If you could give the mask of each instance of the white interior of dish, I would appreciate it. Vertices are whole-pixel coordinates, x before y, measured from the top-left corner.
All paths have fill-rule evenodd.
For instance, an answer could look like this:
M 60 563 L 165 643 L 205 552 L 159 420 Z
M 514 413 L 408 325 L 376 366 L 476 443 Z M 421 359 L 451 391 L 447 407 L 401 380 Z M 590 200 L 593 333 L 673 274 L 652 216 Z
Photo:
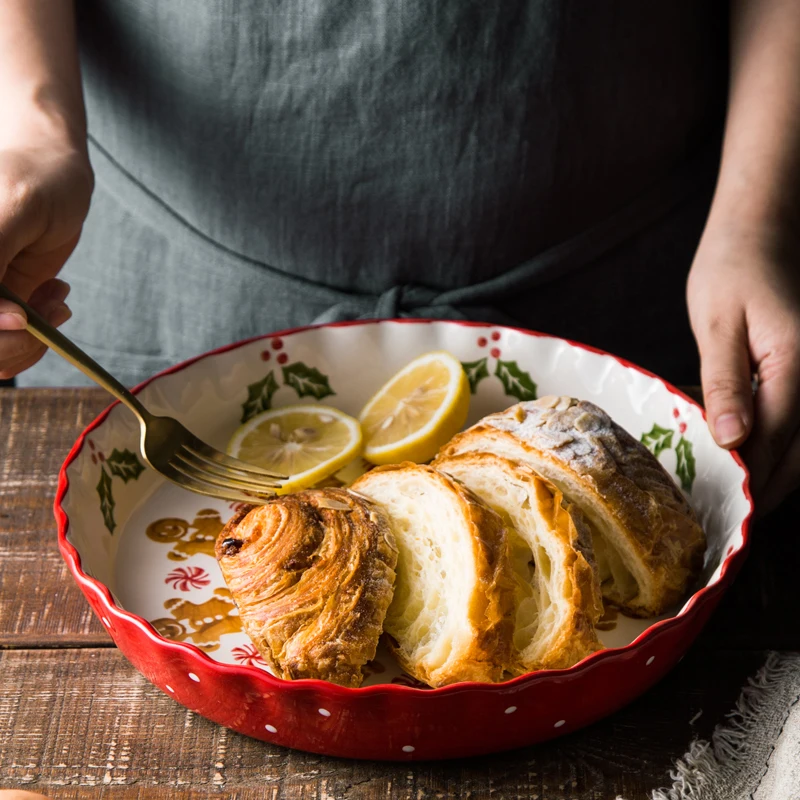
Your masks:
M 690 498 L 706 530 L 708 545 L 701 586 L 717 581 L 725 557 L 742 546 L 741 527 L 749 507 L 743 489 L 744 472 L 731 455 L 715 446 L 698 408 L 671 393 L 662 382 L 620 364 L 616 359 L 587 351 L 562 341 L 505 329 L 446 323 L 383 322 L 303 331 L 273 339 L 259 340 L 201 360 L 170 375 L 156 378 L 139 396 L 151 411 L 175 416 L 204 439 L 222 449 L 240 420 L 248 386 L 262 380 L 271 370 L 281 384 L 283 367 L 301 362 L 327 376 L 334 394 L 321 400 L 355 416 L 377 387 L 414 357 L 432 350 L 447 350 L 466 363 L 486 358 L 490 377 L 481 380 L 472 401 L 469 423 L 518 401 L 506 394 L 500 379 L 494 375 L 499 360 L 513 362 L 536 382 L 539 396 L 549 394 L 568 395 L 596 402 L 637 439 L 657 425 L 691 441 L 696 473 Z M 62 505 L 69 519 L 68 539 L 79 551 L 84 572 L 108 586 L 119 606 L 149 621 L 174 617 L 174 630 L 189 644 L 198 644 L 215 661 L 259 665 L 243 632 L 214 635 L 215 615 L 207 605 L 225 585 L 212 555 L 200 552 L 172 552 L 171 545 L 148 538 L 144 532 L 153 521 L 170 517 L 194 522 L 201 510 L 216 511 L 224 521 L 232 514 L 230 504 L 182 491 L 148 469 L 129 481 L 109 473 L 106 463 L 113 450 L 138 452 L 138 425 L 130 412 L 118 405 L 95 431 L 68 469 L 69 489 Z M 608 647 L 627 645 L 655 621 L 618 617 L 615 629 L 599 634 Z M 103 468 L 110 478 L 116 528 L 110 534 L 101 512 L 98 486 Z M 401 673 L 389 655 L 381 651 L 375 671 L 364 684 L 396 682 Z M 272 406 L 316 401 L 283 384 L 272 397 Z M 675 476 L 677 457 L 674 447 L 659 453 L 663 465 Z M 201 536 L 203 531 L 194 526 L 185 536 Z

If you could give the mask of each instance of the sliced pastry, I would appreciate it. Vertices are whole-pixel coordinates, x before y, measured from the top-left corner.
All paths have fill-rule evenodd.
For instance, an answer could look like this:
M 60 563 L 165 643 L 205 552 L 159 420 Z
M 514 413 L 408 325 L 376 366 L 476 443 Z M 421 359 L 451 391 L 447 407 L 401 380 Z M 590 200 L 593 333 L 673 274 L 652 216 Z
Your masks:
M 499 682 L 511 665 L 513 625 L 514 579 L 507 553 L 506 530 L 501 518 L 453 478 L 428 466 L 407 463 L 374 469 L 354 482 L 352 490 L 380 504 L 386 510 L 399 550 L 394 598 L 383 624 L 401 666 L 413 676 L 433 687 L 464 681 Z
M 353 688 L 362 684 L 362 667 L 374 657 L 384 620 L 393 595 L 397 549 L 388 520 L 380 507 L 343 489 L 328 488 L 281 496 L 257 508 L 244 508 L 229 521 L 216 541 L 216 558 L 236 604 L 245 630 L 276 676 L 286 679 L 317 678 Z
M 695 514 L 676 484 L 651 452 L 610 419 L 609 415 L 591 403 L 567 397 L 547 397 L 515 405 L 503 412 L 490 415 L 456 437 L 442 450 L 441 458 L 469 452 L 490 452 L 528 465 L 561 490 L 567 499 L 582 510 L 592 527 L 592 539 L 604 598 L 633 616 L 659 615 L 681 600 L 702 566 L 706 540 Z
M 560 491 L 536 475 L 529 467 L 489 453 L 471 452 L 437 459 L 432 465 L 454 477 L 472 491 L 501 516 L 507 524 L 510 559 L 516 582 L 516 609 L 513 641 L 515 654 L 514 672 L 521 673 L 539 669 L 568 668 L 601 647 L 594 626 L 603 612 L 597 573 L 593 563 L 591 535 L 583 515 L 573 506 L 567 506 Z

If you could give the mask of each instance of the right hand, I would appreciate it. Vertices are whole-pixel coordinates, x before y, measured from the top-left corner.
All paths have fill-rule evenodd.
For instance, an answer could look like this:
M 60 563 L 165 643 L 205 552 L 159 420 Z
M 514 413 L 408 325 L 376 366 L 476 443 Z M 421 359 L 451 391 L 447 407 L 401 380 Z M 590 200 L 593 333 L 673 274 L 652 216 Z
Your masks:
M 0 281 L 39 312 L 51 325 L 60 326 L 72 315 L 64 302 L 69 291 L 69 285 L 55 277 L 77 244 L 84 220 L 88 212 L 93 185 L 93 175 L 86 153 L 72 146 L 48 140 L 42 143 L 32 142 L 0 149 Z M 0 298 L 0 380 L 13 377 L 36 363 L 47 348 L 25 331 L 26 317 L 21 307 Z

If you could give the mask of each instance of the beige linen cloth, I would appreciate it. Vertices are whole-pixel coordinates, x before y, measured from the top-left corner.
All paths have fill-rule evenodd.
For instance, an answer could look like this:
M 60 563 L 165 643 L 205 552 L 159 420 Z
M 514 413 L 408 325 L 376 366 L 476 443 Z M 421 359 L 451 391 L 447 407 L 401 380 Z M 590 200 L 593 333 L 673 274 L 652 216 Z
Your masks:
M 696 740 L 670 774 L 672 786 L 652 792 L 650 800 L 800 800 L 800 653 L 782 654 L 770 653 L 764 665 L 743 690 L 735 708 L 715 730 L 710 741 Z

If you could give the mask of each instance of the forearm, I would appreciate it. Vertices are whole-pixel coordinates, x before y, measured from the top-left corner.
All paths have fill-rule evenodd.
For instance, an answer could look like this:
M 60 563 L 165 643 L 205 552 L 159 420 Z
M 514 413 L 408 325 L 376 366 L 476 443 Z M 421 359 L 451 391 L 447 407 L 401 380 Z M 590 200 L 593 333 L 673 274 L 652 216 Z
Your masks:
M 19 142 L 39 135 L 60 137 L 69 141 L 76 147 L 85 149 L 86 127 L 78 59 L 73 0 L 0 0 L 0 142 Z
M 791 229 L 800 223 L 800 2 L 796 0 L 732 0 L 731 58 L 731 85 L 720 175 L 710 221 L 728 225 Z

